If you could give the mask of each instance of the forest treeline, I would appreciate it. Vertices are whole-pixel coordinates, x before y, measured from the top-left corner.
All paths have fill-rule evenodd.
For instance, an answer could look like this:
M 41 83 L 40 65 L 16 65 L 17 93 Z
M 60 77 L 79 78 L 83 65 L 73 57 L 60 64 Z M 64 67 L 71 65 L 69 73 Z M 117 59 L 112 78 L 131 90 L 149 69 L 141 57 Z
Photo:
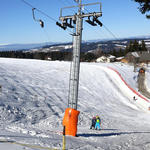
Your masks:
M 34 52 L 21 50 L 19 51 L 1 51 L 0 53 L 0 57 L 13 58 L 33 59 L 47 60 L 51 60 L 53 61 L 57 60 L 64 61 L 68 61 L 72 60 L 72 50 L 68 51 L 61 51 L 43 52 L 37 52 L 39 51 Z M 134 41 L 130 41 L 128 45 L 127 45 L 125 49 L 115 49 L 108 51 L 102 51 L 104 50 L 100 48 L 96 48 L 96 47 L 97 46 L 93 46 L 94 50 L 89 52 L 86 52 L 82 51 L 80 55 L 81 62 L 82 61 L 93 61 L 97 59 L 99 57 L 103 55 L 108 55 L 110 54 L 117 57 L 125 56 L 128 52 L 143 51 L 147 51 L 147 49 L 144 41 L 139 42 L 135 40 Z M 85 50 L 85 47 L 84 48 Z

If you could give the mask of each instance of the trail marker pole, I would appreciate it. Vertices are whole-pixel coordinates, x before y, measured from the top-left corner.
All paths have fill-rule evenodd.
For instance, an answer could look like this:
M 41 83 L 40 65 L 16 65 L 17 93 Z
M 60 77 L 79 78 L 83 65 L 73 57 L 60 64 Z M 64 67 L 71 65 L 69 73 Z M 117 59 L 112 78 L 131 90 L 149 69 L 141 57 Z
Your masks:
M 65 126 L 63 126 L 63 150 L 66 150 L 66 143 L 65 130 Z

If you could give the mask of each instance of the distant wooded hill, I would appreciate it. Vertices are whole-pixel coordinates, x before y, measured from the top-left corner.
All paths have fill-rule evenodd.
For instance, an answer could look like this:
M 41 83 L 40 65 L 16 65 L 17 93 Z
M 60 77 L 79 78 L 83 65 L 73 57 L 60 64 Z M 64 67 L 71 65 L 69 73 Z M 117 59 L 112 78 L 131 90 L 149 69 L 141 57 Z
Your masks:
M 150 49 L 150 39 L 146 38 L 139 38 L 137 39 L 132 39 L 112 40 L 107 41 L 87 42 L 83 42 L 81 48 L 81 61 L 92 61 L 101 56 L 110 54 L 115 56 L 118 57 L 126 55 L 128 52 L 141 51 L 145 51 L 149 49 Z M 27 50 L 9 51 L 4 51 L 0 52 L 0 57 L 19 58 L 39 59 L 44 60 L 48 59 L 49 60 L 67 60 L 67 61 L 72 59 L 72 43 L 63 43 L 59 44 L 47 45 L 40 48 L 35 48 Z

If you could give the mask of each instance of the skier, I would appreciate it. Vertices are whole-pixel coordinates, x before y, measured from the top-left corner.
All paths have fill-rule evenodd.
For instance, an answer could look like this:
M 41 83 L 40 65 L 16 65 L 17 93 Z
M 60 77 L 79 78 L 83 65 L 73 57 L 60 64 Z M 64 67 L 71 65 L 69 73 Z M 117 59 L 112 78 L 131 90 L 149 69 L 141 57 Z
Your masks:
M 100 131 L 100 128 L 101 120 L 99 116 L 97 114 L 96 119 L 95 129 L 97 130 L 97 127 Z
M 95 128 L 96 121 L 96 117 L 93 117 L 92 119 L 92 123 L 90 129 Z
M 134 96 L 133 99 L 135 101 L 138 99 Z

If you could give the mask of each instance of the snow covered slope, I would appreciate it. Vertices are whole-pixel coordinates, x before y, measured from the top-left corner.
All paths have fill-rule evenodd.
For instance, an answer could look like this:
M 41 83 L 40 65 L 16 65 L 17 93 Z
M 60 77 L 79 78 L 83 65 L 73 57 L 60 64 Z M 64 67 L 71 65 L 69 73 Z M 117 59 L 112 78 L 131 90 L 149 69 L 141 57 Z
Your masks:
M 52 62 L 48 61 L 34 60 L 12 59 L 0 58 L 0 84 L 2 87 L 2 91 L 0 97 L 0 127 L 1 133 L 0 138 L 0 149 L 5 146 L 8 147 L 13 144 L 15 148 L 25 149 L 42 149 L 45 147 L 61 149 L 62 145 L 62 120 L 68 101 L 69 74 L 70 72 L 70 62 L 62 62 L 56 61 Z M 129 95 L 130 90 L 122 83 L 116 73 L 107 67 L 112 67 L 118 71 L 129 86 L 137 91 L 137 86 L 136 79 L 137 73 L 133 73 L 133 67 L 128 65 L 123 65 L 119 63 L 108 64 L 92 63 L 81 63 L 78 108 L 80 112 L 78 124 L 78 137 L 67 137 L 67 149 L 77 149 L 81 150 L 86 149 L 97 149 L 99 150 L 104 149 L 111 150 L 115 149 L 126 150 L 150 149 L 149 137 L 150 125 L 150 120 L 149 113 L 138 103 L 139 99 L 135 102 L 132 98 L 133 95 Z M 89 130 L 92 115 L 100 115 L 102 122 L 102 130 L 100 131 Z M 1 143 L 3 141 L 11 140 L 16 142 L 10 142 L 2 144 Z M 149 77 L 146 82 L 149 83 Z M 20 143 L 23 143 L 27 145 L 21 145 Z

